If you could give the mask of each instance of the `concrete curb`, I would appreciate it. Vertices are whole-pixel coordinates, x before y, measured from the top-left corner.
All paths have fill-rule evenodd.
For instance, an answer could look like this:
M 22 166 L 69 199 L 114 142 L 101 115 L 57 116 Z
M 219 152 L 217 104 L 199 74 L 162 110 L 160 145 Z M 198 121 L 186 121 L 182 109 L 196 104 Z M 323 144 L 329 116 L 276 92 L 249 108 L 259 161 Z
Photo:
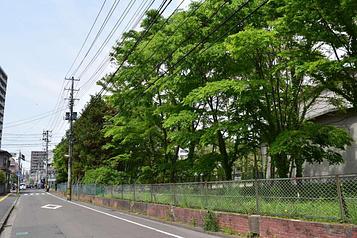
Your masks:
M 15 200 L 8 210 L 6 211 L 5 215 L 1 218 L 0 223 L 0 235 L 3 230 L 4 226 L 6 223 L 6 222 L 15 206 L 19 198 L 19 197 L 20 196 L 16 195 L 16 199 Z

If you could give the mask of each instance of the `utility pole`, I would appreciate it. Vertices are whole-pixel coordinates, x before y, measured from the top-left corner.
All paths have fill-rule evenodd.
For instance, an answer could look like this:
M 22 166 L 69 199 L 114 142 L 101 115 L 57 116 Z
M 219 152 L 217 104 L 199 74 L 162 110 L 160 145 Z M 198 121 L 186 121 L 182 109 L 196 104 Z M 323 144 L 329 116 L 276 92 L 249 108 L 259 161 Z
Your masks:
M 71 82 L 71 86 L 69 89 L 65 89 L 70 91 L 70 97 L 68 98 L 69 102 L 69 106 L 70 112 L 66 112 L 66 115 L 65 120 L 68 120 L 70 126 L 68 136 L 69 147 L 68 164 L 68 169 L 67 190 L 67 200 L 71 201 L 72 189 L 72 169 L 73 149 L 73 145 L 74 141 L 73 140 L 73 121 L 77 119 L 77 112 L 73 112 L 74 102 L 75 100 L 79 100 L 74 98 L 74 91 L 79 91 L 74 89 L 74 83 L 75 81 L 79 81 L 80 80 L 73 77 L 70 78 L 65 80 L 70 80 Z
M 22 155 L 21 151 L 19 151 L 18 162 L 17 180 L 17 194 L 19 194 L 20 190 L 20 177 L 22 174 L 21 160 L 25 160 L 25 156 L 23 155 Z
M 51 131 L 47 130 L 44 130 L 43 133 L 43 140 L 45 143 L 45 147 L 46 155 L 45 160 L 46 164 L 45 171 L 45 189 L 48 193 L 49 190 L 48 181 L 48 163 L 49 165 L 48 156 L 48 143 L 49 145 L 51 134 L 50 136 Z
M 18 165 L 17 180 L 17 194 L 19 194 L 20 190 L 20 173 L 21 169 L 20 165 L 21 159 L 21 151 L 19 152 L 18 161 Z
M 40 172 L 39 169 L 40 171 L 39 163 L 37 164 L 36 179 L 36 189 L 39 183 Z

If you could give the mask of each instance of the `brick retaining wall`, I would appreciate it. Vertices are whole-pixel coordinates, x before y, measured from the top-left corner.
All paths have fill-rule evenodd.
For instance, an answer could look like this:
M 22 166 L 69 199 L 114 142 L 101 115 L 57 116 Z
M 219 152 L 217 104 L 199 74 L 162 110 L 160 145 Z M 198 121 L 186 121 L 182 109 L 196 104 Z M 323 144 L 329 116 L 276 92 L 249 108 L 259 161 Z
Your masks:
M 329 238 L 357 238 L 357 226 L 348 224 L 339 224 L 312 222 L 298 220 L 277 218 L 261 216 L 257 218 L 260 237 L 269 238 Z M 139 213 L 152 217 L 194 225 L 202 227 L 204 218 L 208 211 L 195 209 L 175 207 L 170 205 L 166 205 L 131 201 L 97 197 L 90 195 L 72 196 L 73 199 L 93 204 L 99 206 Z M 249 219 L 253 216 L 232 213 L 220 212 L 215 212 L 220 228 L 226 228 L 238 233 L 251 233 L 253 227 L 249 225 Z M 63 197 L 63 193 L 55 193 Z
M 286 237 L 309 238 L 357 238 L 357 226 L 350 225 L 346 224 L 338 224 L 314 222 L 310 222 L 298 220 L 293 220 L 276 218 L 266 217 L 260 217 L 260 233 L 261 237 Z

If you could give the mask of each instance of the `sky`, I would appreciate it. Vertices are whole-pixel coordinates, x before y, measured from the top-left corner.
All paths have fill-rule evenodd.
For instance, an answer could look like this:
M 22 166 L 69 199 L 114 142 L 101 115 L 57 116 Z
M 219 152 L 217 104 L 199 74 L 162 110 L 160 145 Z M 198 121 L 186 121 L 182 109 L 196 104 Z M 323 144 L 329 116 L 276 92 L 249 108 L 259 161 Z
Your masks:
M 0 65 L 8 76 L 7 90 L 4 117 L 4 125 L 2 138 L 1 149 L 16 153 L 20 151 L 25 155 L 24 169 L 29 169 L 31 151 L 44 149 L 42 138 L 42 130 L 52 130 L 52 136 L 50 146 L 51 150 L 60 141 L 68 127 L 68 122 L 62 120 L 68 103 L 64 99 L 68 92 L 63 90 L 66 85 L 65 77 L 73 76 L 81 78 L 76 87 L 80 89 L 77 96 L 80 100 L 76 102 L 75 111 L 80 112 L 91 96 L 101 89 L 94 82 L 115 69 L 115 65 L 107 63 L 101 68 L 101 63 L 105 62 L 112 47 L 118 39 L 134 14 L 147 0 L 106 0 L 103 6 L 104 0 L 23 0 L 11 1 L 1 0 L 0 5 L 1 12 L 0 17 Z M 129 4 L 133 4 L 131 9 L 116 30 L 94 62 L 86 67 L 93 57 L 122 15 Z M 98 13 L 103 5 L 102 11 L 89 37 L 71 71 L 67 74 L 79 51 Z M 117 2 L 118 4 L 90 51 L 89 48 L 111 8 Z M 175 0 L 165 11 L 163 15 L 167 16 L 182 2 L 181 8 L 185 8 L 191 0 Z M 157 8 L 162 1 L 156 0 L 151 8 Z M 72 76 L 72 72 L 80 65 L 79 69 Z M 98 75 L 94 73 L 100 68 Z M 83 63 L 79 64 L 84 57 Z M 130 26 L 134 25 L 134 20 Z M 84 58 L 87 51 L 88 55 Z

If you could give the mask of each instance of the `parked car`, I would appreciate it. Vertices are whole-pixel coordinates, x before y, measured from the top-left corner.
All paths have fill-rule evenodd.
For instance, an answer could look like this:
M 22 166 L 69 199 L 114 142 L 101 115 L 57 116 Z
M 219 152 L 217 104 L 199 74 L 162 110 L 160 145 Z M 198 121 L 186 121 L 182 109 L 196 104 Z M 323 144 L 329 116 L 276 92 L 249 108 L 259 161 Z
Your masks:
M 20 183 L 20 188 L 19 186 L 20 190 L 26 190 L 26 184 L 24 183 Z

